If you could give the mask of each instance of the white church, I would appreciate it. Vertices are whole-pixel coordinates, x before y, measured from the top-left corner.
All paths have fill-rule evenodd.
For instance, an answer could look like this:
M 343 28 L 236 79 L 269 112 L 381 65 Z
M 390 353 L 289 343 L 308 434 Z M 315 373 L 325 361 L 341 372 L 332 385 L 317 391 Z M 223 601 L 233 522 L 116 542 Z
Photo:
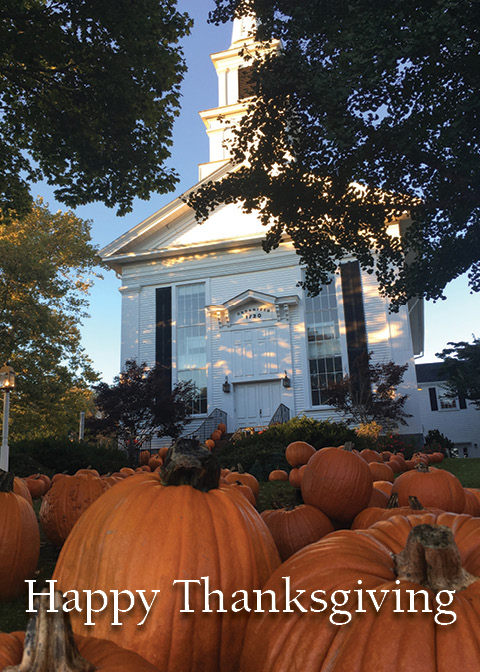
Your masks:
M 187 433 L 204 426 L 207 418 L 224 420 L 230 433 L 240 428 L 265 427 L 274 420 L 303 415 L 320 419 L 341 420 L 325 402 L 328 382 L 345 376 L 356 356 L 365 351 L 373 352 L 373 363 L 393 361 L 408 367 L 399 393 L 410 395 L 405 410 L 411 415 L 408 426 L 398 428 L 400 433 L 420 437 L 422 433 L 414 358 L 424 351 L 423 301 L 412 301 L 395 314 L 389 314 L 387 300 L 380 296 L 375 278 L 363 272 L 355 259 L 342 263 L 340 273 L 313 299 L 298 285 L 303 272 L 292 244 L 287 241 L 268 255 L 261 249 L 265 231 L 255 214 L 245 214 L 237 204 L 218 207 L 202 225 L 196 221 L 193 210 L 179 197 L 105 247 L 100 253 L 104 261 L 121 276 L 122 312 L 121 356 L 122 364 L 128 359 L 162 364 L 170 368 L 172 384 L 180 380 L 193 380 L 200 391 Z M 249 90 L 243 87 L 245 65 L 239 50 L 253 43 L 246 23 L 239 19 L 234 21 L 231 47 L 211 56 L 218 78 L 219 106 L 200 113 L 209 139 L 210 161 L 199 166 L 199 181 L 219 180 L 232 168 L 224 142 L 226 131 L 218 116 L 234 121 L 244 113 Z M 392 235 L 398 235 L 400 223 L 391 226 Z

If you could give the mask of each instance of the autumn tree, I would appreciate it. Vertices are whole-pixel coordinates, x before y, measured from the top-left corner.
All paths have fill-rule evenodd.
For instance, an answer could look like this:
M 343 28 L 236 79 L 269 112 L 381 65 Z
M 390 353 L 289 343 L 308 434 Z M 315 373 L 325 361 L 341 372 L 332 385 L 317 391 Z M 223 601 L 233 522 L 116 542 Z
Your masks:
M 56 186 L 55 198 L 71 207 L 99 200 L 122 213 L 129 211 L 135 195 L 146 200 L 151 192 L 165 193 L 172 190 L 177 180 L 176 173 L 164 165 L 169 157 L 173 123 L 179 109 L 180 84 L 186 68 L 179 40 L 188 34 L 192 24 L 187 14 L 178 12 L 175 0 L 3 0 L 0 7 L 0 215 L 5 217 L 10 210 L 23 214 L 31 206 L 30 183 L 43 179 Z
M 474 336 L 472 344 L 464 341 L 458 342 L 448 342 L 449 347 L 436 354 L 436 356 L 443 360 L 440 370 L 441 375 L 445 377 L 445 386 L 451 396 L 460 396 L 473 402 L 476 407 L 480 409 L 480 339 Z
M 197 395 L 196 386 L 190 381 L 180 381 L 171 388 L 169 375 L 163 366 L 148 367 L 146 362 L 138 363 L 133 358 L 126 362 L 121 373 L 115 377 L 112 385 L 102 382 L 95 387 L 95 403 L 98 414 L 88 421 L 88 431 L 94 434 L 120 439 L 130 449 L 141 445 L 148 438 L 156 436 L 178 437 L 185 424 L 189 418 Z
M 351 372 L 340 381 L 330 383 L 327 390 L 327 403 L 344 414 L 346 418 L 358 424 L 364 425 L 374 422 L 381 426 L 384 431 L 391 431 L 398 428 L 398 424 L 407 425 L 406 417 L 410 417 L 403 408 L 409 396 L 398 394 L 397 389 L 403 380 L 403 376 L 409 365 L 398 365 L 391 361 L 384 363 L 372 363 L 372 353 L 364 353 L 354 360 Z
M 82 319 L 87 316 L 88 290 L 97 274 L 97 249 L 91 243 L 89 222 L 79 219 L 70 212 L 52 214 L 39 198 L 26 216 L 13 218 L 9 224 L 0 226 L 0 362 L 9 361 L 17 373 L 17 386 L 11 405 L 11 440 L 53 435 L 64 436 L 70 430 L 78 431 L 78 412 L 88 407 L 90 395 L 89 385 L 99 380 L 81 344 L 79 325 Z
M 257 210 L 267 231 L 263 247 L 268 253 L 289 235 L 306 269 L 305 287 L 315 294 L 345 258 L 354 254 L 365 271 L 376 274 L 383 293 L 389 297 L 393 310 L 413 296 L 439 299 L 447 282 L 468 271 L 471 290 L 480 291 L 480 31 L 480 3 L 467 0 L 406 0 L 394 4 L 381 0 L 340 2 L 328 0 L 215 0 L 217 7 L 210 17 L 214 23 L 229 21 L 234 17 L 256 14 L 258 24 L 256 33 L 259 43 L 268 46 L 272 40 L 281 40 L 281 50 L 267 50 L 262 60 L 253 50 L 244 52 L 252 68 L 250 77 L 257 94 L 248 101 L 248 110 L 234 133 L 231 151 L 235 168 L 224 179 L 204 185 L 190 200 L 200 220 L 221 203 L 241 201 L 246 211 Z M 402 226 L 402 238 L 389 235 L 389 223 L 410 213 L 410 226 Z

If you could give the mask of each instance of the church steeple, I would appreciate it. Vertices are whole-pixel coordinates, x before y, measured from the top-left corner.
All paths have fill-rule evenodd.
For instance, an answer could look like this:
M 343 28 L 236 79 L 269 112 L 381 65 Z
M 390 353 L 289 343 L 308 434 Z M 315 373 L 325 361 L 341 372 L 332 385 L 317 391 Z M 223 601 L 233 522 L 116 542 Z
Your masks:
M 229 160 L 228 150 L 224 145 L 229 135 L 230 131 L 224 122 L 219 121 L 219 115 L 231 125 L 238 121 L 245 112 L 247 99 L 251 96 L 251 91 L 248 86 L 248 62 L 241 53 L 245 49 L 253 51 L 255 47 L 255 34 L 256 20 L 254 16 L 234 19 L 231 45 L 227 50 L 212 54 L 211 58 L 216 70 L 218 78 L 218 107 L 200 112 L 200 116 L 205 124 L 210 146 L 209 162 L 199 165 L 199 179 L 203 179 Z

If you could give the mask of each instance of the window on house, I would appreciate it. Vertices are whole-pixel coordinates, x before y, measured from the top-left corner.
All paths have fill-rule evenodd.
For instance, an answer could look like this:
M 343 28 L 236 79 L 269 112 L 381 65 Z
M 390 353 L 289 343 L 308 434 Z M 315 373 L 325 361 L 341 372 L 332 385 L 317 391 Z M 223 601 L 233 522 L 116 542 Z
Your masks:
M 449 397 L 443 394 L 440 390 L 438 395 L 439 405 L 439 410 L 458 410 L 457 397 Z
M 196 384 L 198 391 L 197 397 L 192 408 L 192 414 L 201 414 L 207 412 L 207 369 L 206 336 L 205 291 L 204 282 L 189 285 L 179 286 L 177 290 L 177 370 L 178 380 L 191 380 Z
M 326 404 L 328 396 L 326 392 L 329 383 L 341 380 L 343 375 L 337 305 L 335 289 L 335 283 L 325 286 L 317 297 L 306 297 L 305 302 L 310 382 L 312 405 L 316 406 Z

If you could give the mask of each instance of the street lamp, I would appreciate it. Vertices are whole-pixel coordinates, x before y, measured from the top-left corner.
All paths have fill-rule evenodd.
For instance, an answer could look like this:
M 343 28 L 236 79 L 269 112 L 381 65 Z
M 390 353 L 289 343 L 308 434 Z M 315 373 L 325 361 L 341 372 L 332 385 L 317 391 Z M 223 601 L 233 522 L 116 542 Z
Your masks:
M 0 468 L 8 472 L 9 462 L 8 431 L 9 425 L 9 413 L 10 391 L 15 389 L 16 377 L 14 369 L 8 363 L 0 368 L 0 387 L 4 392 L 4 404 L 3 421 L 2 442 L 0 456 Z

